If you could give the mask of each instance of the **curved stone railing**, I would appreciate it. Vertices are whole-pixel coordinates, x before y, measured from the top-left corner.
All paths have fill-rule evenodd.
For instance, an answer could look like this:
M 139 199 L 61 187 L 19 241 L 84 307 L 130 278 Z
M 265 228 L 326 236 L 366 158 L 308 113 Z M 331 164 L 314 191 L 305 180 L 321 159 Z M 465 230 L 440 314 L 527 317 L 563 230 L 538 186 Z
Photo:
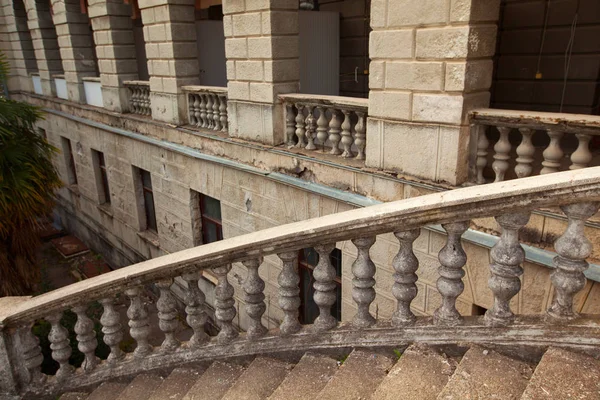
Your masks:
M 338 155 L 345 158 L 365 159 L 366 135 L 366 120 L 368 113 L 368 99 L 345 97 L 299 94 L 278 95 L 285 107 L 286 135 L 287 146 L 316 151 L 318 150 L 334 155 Z
M 481 109 L 470 112 L 470 121 L 473 127 L 477 128 L 476 181 L 480 184 L 487 182 L 486 176 L 492 175 L 495 182 L 534 175 L 551 173 L 568 169 L 578 169 L 600 164 L 598 143 L 594 143 L 590 150 L 590 142 L 594 136 L 600 136 L 600 116 L 587 115 L 490 109 Z
M 126 81 L 122 83 L 128 88 L 130 96 L 129 99 L 130 112 L 134 114 L 150 116 L 151 114 L 150 89 L 150 85 L 149 81 Z
M 584 235 L 584 223 L 600 206 L 600 167 L 448 191 L 364 208 L 276 227 L 189 249 L 130 266 L 32 298 L 14 299 L 0 309 L 0 385 L 5 389 L 34 395 L 50 394 L 152 369 L 173 367 L 185 362 L 277 351 L 360 346 L 399 346 L 415 341 L 436 344 L 467 342 L 501 346 L 558 346 L 588 350 L 600 346 L 600 317 L 580 316 L 573 311 L 573 298 L 585 285 L 586 258 L 592 253 L 592 245 Z M 557 253 L 551 278 L 556 294 L 546 316 L 514 316 L 509 302 L 519 292 L 524 252 L 518 241 L 518 232 L 526 224 L 534 208 L 560 205 L 568 220 L 568 227 L 553 245 Z M 464 287 L 462 281 L 467 257 L 460 240 L 473 218 L 495 217 L 502 230 L 501 238 L 491 251 L 491 264 L 479 266 L 491 270 L 489 285 L 495 301 L 484 317 L 462 317 L 455 306 Z M 418 262 L 412 248 L 422 226 L 441 223 L 448 235 L 446 243 L 439 253 L 440 264 L 437 285 L 442 301 L 432 317 L 415 317 L 410 308 L 417 294 Z M 379 234 L 391 233 L 398 239 L 399 250 L 392 263 L 395 273 L 393 286 L 388 288 L 398 302 L 391 321 L 376 319 L 369 308 L 375 298 L 376 268 L 368 252 Z M 357 249 L 357 257 L 353 264 L 352 297 L 359 308 L 352 321 L 339 324 L 330 309 L 336 300 L 334 279 L 336 274 L 328 256 L 336 243 L 350 239 Z M 314 271 L 314 300 L 321 312 L 313 325 L 300 325 L 299 320 L 299 277 L 296 263 L 298 249 L 314 246 L 321 257 Z M 276 254 L 283 266 L 279 278 L 279 302 L 284 314 L 279 330 L 268 330 L 261 321 L 265 310 L 265 284 L 259 274 L 263 257 Z M 220 330 L 215 338 L 203 331 L 206 320 L 205 297 L 198 285 L 201 272 L 209 268 L 216 277 L 215 318 Z M 43 318 L 51 325 L 49 339 L 52 357 L 60 366 L 55 376 L 41 373 L 42 353 L 38 339 L 32 332 L 32 324 Z M 175 277 L 181 277 L 188 285 L 185 301 L 186 322 L 194 333 L 189 341 L 181 344 L 174 335 L 180 325 L 176 300 L 169 289 Z M 160 330 L 164 334 L 162 344 L 155 348 L 149 343 L 150 323 L 148 308 L 141 296 L 144 285 L 156 285 L 160 294 L 156 305 Z M 79 350 L 86 358 L 78 369 L 68 363 L 72 352 L 66 328 L 60 323 L 65 310 L 71 310 L 78 316 L 75 328 Z M 94 300 L 104 307 L 100 322 L 104 341 L 111 349 L 107 359 L 101 360 L 94 354 L 97 344 L 94 322 L 85 312 Z M 115 306 L 115 296 L 123 294 L 128 297 L 127 324 L 136 346 L 134 352 L 126 353 L 121 349 L 125 324 Z M 236 293 L 227 278 L 232 264 L 239 262 L 248 270 L 240 293 Z M 245 305 L 239 309 L 249 320 L 247 332 L 240 334 L 233 322 L 236 315 L 236 297 L 244 300 Z
M 201 128 L 217 131 L 228 132 L 227 94 L 227 88 L 223 87 L 201 86 L 183 86 L 182 89 L 187 94 L 188 108 L 188 118 L 189 124 Z

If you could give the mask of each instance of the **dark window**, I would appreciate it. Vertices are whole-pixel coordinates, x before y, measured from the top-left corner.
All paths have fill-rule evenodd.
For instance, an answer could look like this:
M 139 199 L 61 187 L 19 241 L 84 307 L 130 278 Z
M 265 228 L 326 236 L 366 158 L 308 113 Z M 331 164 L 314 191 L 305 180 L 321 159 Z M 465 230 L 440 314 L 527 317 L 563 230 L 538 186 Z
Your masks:
M 220 201 L 211 197 L 199 193 L 202 234 L 202 243 L 206 244 L 221 240 L 223 239 L 221 212 L 221 206 Z
M 302 324 L 312 324 L 319 314 L 319 309 L 314 301 L 313 272 L 319 261 L 319 255 L 314 248 L 308 248 L 299 251 L 298 263 L 300 276 L 300 292 L 301 302 L 299 319 Z M 336 285 L 336 301 L 331 309 L 333 316 L 339 321 L 341 321 L 341 305 L 342 301 L 341 297 L 342 255 L 339 249 L 335 248 L 330 254 L 330 261 L 336 272 L 336 277 L 334 281 Z
M 65 160 L 67 168 L 68 178 L 68 183 L 72 185 L 76 185 L 78 183 L 73 154 L 71 142 L 69 139 L 62 137 L 61 140 L 62 142 L 63 152 L 65 156 Z
M 93 158 L 96 163 L 96 166 L 99 180 L 99 184 L 100 204 L 110 204 L 110 193 L 109 189 L 108 178 L 105 161 L 104 155 L 101 151 L 92 150 Z
M 40 135 L 41 136 L 45 139 L 47 140 L 47 135 L 46 130 L 42 128 L 38 128 L 38 131 Z
M 152 185 L 151 176 L 149 172 L 141 169 L 139 169 L 141 177 L 144 204 L 144 208 L 146 219 L 146 228 L 155 232 L 157 232 L 157 224 L 155 212 L 155 208 Z

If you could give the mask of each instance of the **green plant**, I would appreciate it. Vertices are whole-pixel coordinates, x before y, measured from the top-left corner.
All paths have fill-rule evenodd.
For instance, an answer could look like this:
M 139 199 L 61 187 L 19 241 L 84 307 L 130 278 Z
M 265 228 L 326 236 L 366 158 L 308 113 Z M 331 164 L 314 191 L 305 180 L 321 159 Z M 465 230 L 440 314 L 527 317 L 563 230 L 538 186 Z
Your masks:
M 36 261 L 36 252 L 39 242 L 36 232 L 39 218 L 48 215 L 54 207 L 54 191 L 62 185 L 51 158 L 58 151 L 35 131 L 35 123 L 43 116 L 38 108 L 23 102 L 13 101 L 0 94 L 0 296 L 17 296 L 33 293 L 40 274 Z M 5 82 L 8 74 L 8 64 L 4 55 L 0 53 L 0 81 Z
M 398 360 L 399 359 L 401 358 L 403 353 L 398 349 L 393 349 L 393 351 L 394 353 Z

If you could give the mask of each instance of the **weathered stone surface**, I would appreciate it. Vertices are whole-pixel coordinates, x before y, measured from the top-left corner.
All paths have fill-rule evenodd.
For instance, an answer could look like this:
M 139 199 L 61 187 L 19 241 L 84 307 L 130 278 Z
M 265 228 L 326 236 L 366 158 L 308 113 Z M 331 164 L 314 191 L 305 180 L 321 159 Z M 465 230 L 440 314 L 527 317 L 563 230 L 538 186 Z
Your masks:
M 526 363 L 509 358 L 493 351 L 474 346 L 464 355 L 454 374 L 438 397 L 439 400 L 485 399 L 493 398 L 498 399 L 519 399 L 526 387 L 533 371 L 531 367 Z
M 550 348 L 544 355 L 536 368 L 526 389 L 521 398 L 523 400 L 564 399 L 582 400 L 587 399 L 597 399 L 600 395 L 600 361 L 585 355 L 554 348 Z
M 233 385 L 245 369 L 239 364 L 219 361 L 215 361 L 210 366 L 200 377 L 183 398 L 183 400 L 220 400 Z
M 140 374 L 126 387 L 116 399 L 117 400 L 133 400 L 148 399 L 162 383 L 164 379 L 158 375 L 150 374 Z
M 128 386 L 124 383 L 112 382 L 106 382 L 101 385 L 92 392 L 86 400 L 112 400 L 116 399 L 119 394 Z
M 198 380 L 205 368 L 200 366 L 195 368 L 180 368 L 174 369 L 168 377 L 164 380 L 160 386 L 152 395 L 148 400 L 162 400 L 166 399 L 173 400 L 180 400 L 185 396 L 188 391 Z
M 457 362 L 443 354 L 423 345 L 413 345 L 403 352 L 400 358 L 381 383 L 370 399 L 374 400 L 435 400 L 446 384 L 456 368 Z
M 341 398 L 349 400 L 357 400 L 369 397 L 376 389 L 378 385 L 385 377 L 393 362 L 389 357 L 383 355 L 372 351 L 362 350 L 354 350 L 347 358 L 333 377 L 317 397 L 321 400 L 337 400 Z
M 237 380 L 234 386 L 227 392 L 223 398 L 225 400 L 262 400 L 268 398 L 278 386 L 294 366 L 289 363 L 271 358 L 263 357 L 257 357 Z
M 70 392 L 72 393 L 67 393 L 61 396 L 60 396 L 59 400 L 86 400 L 88 397 L 88 393 L 80 392 Z
M 308 400 L 315 399 L 318 394 L 325 386 L 338 369 L 336 360 L 328 356 L 314 353 L 306 353 L 275 391 L 269 398 L 269 400 Z

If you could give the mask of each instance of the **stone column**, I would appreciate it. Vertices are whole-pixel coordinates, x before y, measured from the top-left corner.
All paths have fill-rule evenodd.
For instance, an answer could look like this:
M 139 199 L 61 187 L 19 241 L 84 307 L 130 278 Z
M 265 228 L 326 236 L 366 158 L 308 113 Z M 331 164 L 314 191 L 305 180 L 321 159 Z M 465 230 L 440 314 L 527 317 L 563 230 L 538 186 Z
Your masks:
M 52 0 L 52 17 L 56 29 L 68 95 L 70 101 L 85 103 L 85 96 L 82 78 L 98 76 L 93 37 L 87 14 L 82 13 L 79 0 Z
M 10 90 L 22 90 L 30 92 L 33 91 L 32 82 L 31 78 L 29 74 L 33 72 L 37 72 L 37 66 L 31 37 L 27 23 L 27 16 L 24 4 L 22 0 L 1 0 L 1 5 L 2 17 L 4 22 L 2 25 L 2 50 L 6 56 L 11 68 L 7 84 Z
M 283 107 L 277 98 L 277 94 L 297 92 L 299 85 L 298 0 L 259 1 L 223 0 L 227 64 L 229 131 L 230 136 L 238 137 L 275 145 L 282 143 L 284 139 L 284 130 Z
M 50 5 L 48 1 L 44 0 L 24 0 L 27 13 L 29 31 L 31 35 L 41 82 L 43 94 L 49 96 L 55 96 L 55 88 L 52 76 L 63 73 L 62 64 L 56 33 L 50 10 Z
M 123 81 L 138 79 L 137 63 L 131 14 L 132 4 L 125 4 L 121 1 L 101 0 L 89 0 L 88 15 L 91 21 L 101 81 L 104 108 L 118 112 L 125 112 L 129 110 L 127 89 L 123 85 Z
M 492 57 L 495 51 L 498 13 L 500 0 L 373 0 L 371 8 L 370 60 L 370 87 L 366 166 L 395 171 L 434 181 L 461 184 L 467 179 L 469 135 L 467 115 L 470 109 L 488 106 L 493 66 Z
M 140 0 L 139 4 L 141 10 L 148 63 L 148 70 L 150 77 L 150 91 L 152 114 L 153 119 L 175 124 L 182 124 L 187 118 L 187 105 L 185 95 L 180 88 L 185 85 L 199 85 L 199 69 L 197 57 L 197 53 L 194 0 Z

